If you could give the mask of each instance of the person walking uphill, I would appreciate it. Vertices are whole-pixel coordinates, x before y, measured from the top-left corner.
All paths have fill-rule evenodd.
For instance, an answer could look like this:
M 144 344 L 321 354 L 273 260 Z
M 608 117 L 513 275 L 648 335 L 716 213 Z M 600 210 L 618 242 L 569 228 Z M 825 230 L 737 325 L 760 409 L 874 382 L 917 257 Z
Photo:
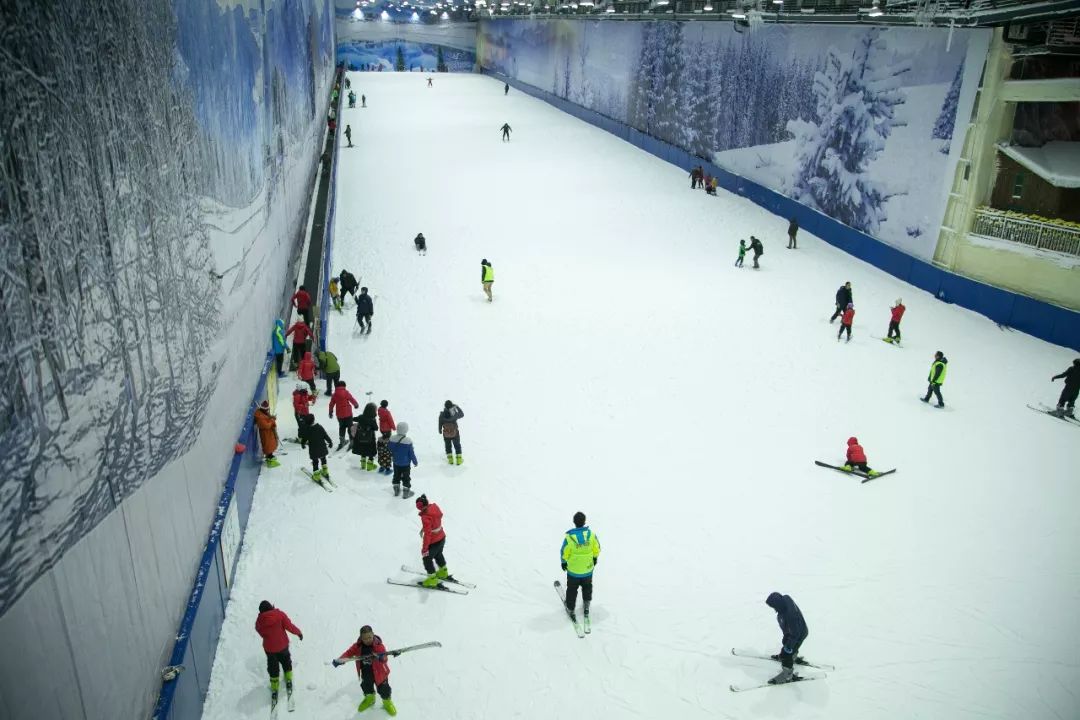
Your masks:
M 262 644 L 267 660 L 267 671 L 270 678 L 271 700 L 271 713 L 274 713 L 278 700 L 280 670 L 284 670 L 289 710 L 293 711 L 293 676 L 288 633 L 295 635 L 302 641 L 304 636 L 299 628 L 293 624 L 287 614 L 273 606 L 269 601 L 263 600 L 259 606 L 259 613 L 255 623 L 255 630 L 262 638 Z
M 777 613 L 777 621 L 782 633 L 782 647 L 780 653 L 771 657 L 781 662 L 782 668 L 780 673 L 769 680 L 769 684 L 783 684 L 797 679 L 793 667 L 798 658 L 798 652 L 808 635 L 808 629 L 800 610 L 791 597 L 777 592 L 773 592 L 766 598 L 766 604 Z
M 350 661 L 355 661 L 357 674 L 360 679 L 364 698 L 357 708 L 357 712 L 364 712 L 376 703 L 376 691 L 383 700 L 383 709 L 392 717 L 398 713 L 391 698 L 392 691 L 388 681 L 390 671 L 387 659 L 388 652 L 380 637 L 375 635 L 371 626 L 365 625 L 361 628 L 359 638 L 337 658 L 332 661 L 332 665 L 336 668 Z
M 346 436 L 354 422 L 352 408 L 359 408 L 359 403 L 347 388 L 347 384 L 343 381 L 337 381 L 334 392 L 330 399 L 328 407 L 330 419 L 337 417 L 339 429 L 339 443 L 336 449 L 340 450 L 346 443 Z
M 336 384 L 340 377 L 340 367 L 335 354 L 329 351 L 322 351 L 317 353 L 316 357 L 318 366 L 322 373 L 326 383 L 326 388 L 325 395 L 329 396 L 332 395 L 332 389 Z
M 411 438 L 406 437 L 410 426 L 404 421 L 397 424 L 397 433 L 390 438 L 388 446 L 392 456 L 394 468 L 392 484 L 395 497 L 399 494 L 400 486 L 404 486 L 402 497 L 406 500 L 414 494 L 411 490 L 411 466 L 419 466 Z
M 265 461 L 269 468 L 277 468 L 281 463 L 273 456 L 278 446 L 278 436 L 276 428 L 276 419 L 270 412 L 269 402 L 264 399 L 254 413 L 254 422 L 258 429 L 259 437 Z
M 485 294 L 489 302 L 493 302 L 492 287 L 495 277 L 493 268 L 490 262 L 486 258 L 481 260 L 482 286 Z
M 353 440 L 351 449 L 352 453 L 361 456 L 361 468 L 366 471 L 372 471 L 376 469 L 375 459 L 377 452 L 377 445 L 376 432 L 378 428 L 376 417 L 376 407 L 374 403 L 367 403 L 361 415 L 357 420 L 353 428 Z
M 590 607 L 593 595 L 592 576 L 601 550 L 599 542 L 595 534 L 586 524 L 586 515 L 581 511 L 574 513 L 573 520 L 574 527 L 565 533 L 560 553 L 562 569 L 567 572 L 566 610 L 576 623 L 575 611 L 577 595 L 580 587 L 583 601 L 583 613 L 586 632 L 590 629 Z
M 1074 360 L 1072 366 L 1061 373 L 1052 377 L 1052 381 L 1064 378 L 1065 385 L 1057 404 L 1055 414 L 1075 419 L 1074 411 L 1077 398 L 1080 393 L 1080 358 Z
M 361 333 L 365 333 L 365 321 L 366 323 L 366 334 L 370 334 L 372 327 L 371 319 L 373 315 L 373 299 L 368 293 L 368 287 L 362 287 L 360 290 L 360 295 L 356 297 L 357 306 L 356 317 Z
M 448 464 L 463 464 L 459 427 L 457 421 L 464 417 L 463 410 L 448 399 L 444 404 L 444 408 L 440 413 L 438 419 L 439 431 L 444 440 L 444 446 Z M 456 461 L 452 451 L 456 454 Z
M 297 290 L 291 297 L 290 301 L 292 305 L 303 317 L 308 326 L 313 326 L 312 298 L 304 285 L 300 285 Z
M 300 361 L 303 357 L 304 353 L 308 351 L 308 344 L 313 336 L 311 329 L 301 318 L 291 326 L 285 334 L 286 340 L 290 335 L 294 335 L 292 351 L 290 362 L 290 371 L 296 370 Z
M 846 283 L 838 289 L 835 296 L 836 310 L 830 319 L 830 323 L 834 322 L 836 318 L 841 316 L 849 304 L 853 304 L 853 295 L 850 281 Z
M 277 377 L 281 378 L 285 377 L 284 364 L 284 354 L 287 350 L 285 330 L 285 323 L 281 318 L 275 320 L 275 324 L 272 339 L 273 351 L 277 372 Z
M 317 389 L 314 381 L 316 365 L 311 352 L 305 352 L 303 358 L 299 364 L 297 370 L 299 379 L 307 383 L 313 396 L 317 394 Z
M 936 407 L 943 408 L 944 404 L 940 389 L 945 380 L 948 360 L 945 357 L 942 351 L 937 351 L 934 356 L 934 360 L 931 366 L 928 378 L 929 385 L 925 397 L 921 398 L 922 402 L 928 403 L 932 394 L 935 395 L 938 401 Z
M 424 493 L 416 499 L 415 504 L 422 522 L 422 527 L 420 532 L 422 539 L 422 560 L 424 567 L 428 574 L 426 579 L 421 583 L 424 587 L 433 588 L 438 586 L 441 581 L 451 577 L 443 553 L 446 540 L 446 535 L 442 523 L 443 513 L 437 504 L 429 502 Z

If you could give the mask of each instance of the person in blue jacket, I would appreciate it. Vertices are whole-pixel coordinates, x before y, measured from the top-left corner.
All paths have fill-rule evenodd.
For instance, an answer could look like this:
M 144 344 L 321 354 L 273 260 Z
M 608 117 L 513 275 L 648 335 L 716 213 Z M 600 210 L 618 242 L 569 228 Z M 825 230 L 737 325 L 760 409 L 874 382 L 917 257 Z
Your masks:
M 417 466 L 418 462 L 413 445 L 412 439 L 407 437 L 409 426 L 407 422 L 397 422 L 397 431 L 389 440 L 388 447 L 392 455 L 394 468 L 392 481 L 394 494 L 397 497 L 401 485 L 405 486 L 402 495 L 403 499 L 407 499 L 414 494 L 411 490 L 411 466 Z
M 275 320 L 275 325 L 272 337 L 272 343 L 278 376 L 278 378 L 284 377 L 285 373 L 283 367 L 284 355 L 287 349 L 285 332 L 285 323 L 281 318 Z
M 781 653 L 771 656 L 782 663 L 782 671 L 768 682 L 771 684 L 780 684 L 790 682 L 799 677 L 794 674 L 793 666 L 798 656 L 798 651 L 808 635 L 808 629 L 801 611 L 791 597 L 777 592 L 773 592 L 766 598 L 766 604 L 777 612 L 777 621 L 783 634 Z

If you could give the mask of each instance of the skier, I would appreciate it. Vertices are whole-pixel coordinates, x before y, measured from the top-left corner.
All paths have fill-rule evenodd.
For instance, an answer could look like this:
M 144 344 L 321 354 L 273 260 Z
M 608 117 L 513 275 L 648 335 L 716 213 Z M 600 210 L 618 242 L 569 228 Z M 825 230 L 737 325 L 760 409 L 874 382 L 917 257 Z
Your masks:
M 431 88 L 432 87 L 433 87 L 432 79 L 433 78 L 429 77 L 427 79 L 427 87 Z
M 314 381 L 315 369 L 315 362 L 310 352 L 305 352 L 303 358 L 298 366 L 297 372 L 299 378 L 307 383 L 310 389 L 311 394 L 314 395 L 318 392 Z
M 751 235 L 750 237 L 751 241 L 750 249 L 753 251 L 753 269 L 760 269 L 759 260 L 760 257 L 763 253 L 763 245 L 759 239 Z
M 355 109 L 356 97 L 356 93 L 350 90 L 347 97 L 348 97 L 349 107 Z
M 747 249 L 746 244 L 744 239 L 740 239 L 739 244 L 737 261 L 736 259 L 735 264 L 736 267 L 743 267 L 744 258 Z
M 375 635 L 370 625 L 365 625 L 361 628 L 359 638 L 337 658 L 332 661 L 333 667 L 338 667 L 351 660 L 355 660 L 356 670 L 361 682 L 364 698 L 357 708 L 357 712 L 363 712 L 375 704 L 377 692 L 382 699 L 384 708 L 389 715 L 394 716 L 398 713 L 391 697 L 392 692 L 388 680 L 390 672 L 387 660 L 388 652 L 380 637 Z M 398 653 L 388 653 L 396 657 Z
M 361 97 L 361 106 L 362 108 L 366 108 L 366 96 L 362 94 Z
M 300 285 L 297 291 L 291 296 L 290 301 L 291 305 L 302 315 L 309 326 L 313 325 L 312 304 L 311 296 L 304 285 Z
M 504 96 L 508 95 L 508 94 L 510 87 L 508 83 L 504 83 Z
M 808 629 L 800 610 L 791 597 L 774 591 L 766 598 L 766 604 L 777 613 L 777 621 L 782 632 L 782 645 L 781 652 L 771 657 L 782 662 L 782 671 L 773 678 L 769 680 L 769 684 L 780 684 L 790 682 L 798 678 L 795 674 L 793 668 L 795 662 L 798 657 L 798 651 L 808 635 Z
M 839 288 L 835 296 L 836 309 L 830 320 L 830 324 L 838 317 L 842 315 L 844 310 L 848 305 L 853 303 L 853 295 L 850 281 Z
M 322 426 L 317 423 L 314 415 L 308 414 L 302 420 L 300 431 L 301 448 L 307 446 L 312 466 L 312 479 L 318 482 L 321 478 L 330 479 L 326 458 L 333 445 L 333 441 Z
M 347 139 L 348 147 L 352 147 L 353 145 L 351 138 L 351 125 L 347 124 L 344 133 Z M 350 107 L 354 106 L 354 103 L 350 103 Z
M 368 294 L 368 287 L 361 287 L 360 294 L 356 299 L 357 305 L 357 321 L 359 325 L 361 334 L 365 332 L 365 321 L 366 323 L 366 334 L 370 334 L 372 327 L 371 319 L 373 315 L 373 300 Z
M 288 330 L 285 334 L 286 339 L 291 335 L 295 335 L 293 341 L 292 354 L 290 360 L 290 371 L 296 370 L 301 359 L 308 348 L 308 343 L 313 335 L 311 329 L 302 319 L 298 319 Z
M 865 451 L 859 443 L 856 437 L 852 436 L 847 441 L 846 463 L 842 467 L 843 471 L 850 472 L 854 469 L 858 469 L 863 472 L 869 477 L 875 477 L 880 474 L 878 471 L 873 470 L 868 466 Z
M 502 133 L 502 140 L 505 142 L 509 142 L 510 138 L 511 128 L 508 123 L 504 123 L 504 125 L 500 129 Z
M 376 416 L 376 406 L 372 403 L 367 403 L 361 415 L 357 420 L 352 430 L 353 434 L 351 450 L 353 454 L 361 456 L 361 469 L 371 471 L 376 469 L 375 457 L 377 453 L 376 438 L 376 433 L 378 426 Z
M 852 303 L 848 303 L 841 317 L 841 325 L 837 337 L 838 342 L 846 330 L 847 334 L 847 342 L 850 342 L 851 336 L 851 329 L 855 312 L 854 308 Z
M 900 323 L 906 309 L 902 302 L 901 298 L 897 298 L 895 303 L 891 310 L 891 319 L 888 328 L 887 336 L 885 342 L 900 344 L 901 335 L 900 330 Z
M 444 404 L 444 408 L 440 413 L 438 419 L 439 431 L 443 438 L 448 464 L 455 464 L 455 457 L 451 454 L 452 449 L 456 455 L 456 464 L 460 466 L 463 462 L 459 429 L 457 421 L 464 417 L 463 410 L 448 399 Z
M 344 83 L 345 81 L 345 85 L 346 89 L 352 88 L 351 87 L 351 81 L 346 77 Z
M 388 401 L 384 399 L 380 402 L 380 406 L 377 412 L 378 418 L 379 431 L 383 440 L 388 440 L 392 432 L 396 427 L 392 414 L 388 407 Z
M 308 393 L 308 388 L 306 384 L 300 383 L 295 387 L 292 397 L 293 407 L 299 435 L 299 429 L 303 423 L 303 418 L 309 414 L 310 410 L 310 405 L 315 402 L 315 398 Z
M 392 483 L 395 497 L 399 494 L 400 485 L 404 486 L 402 497 L 406 499 L 414 494 L 411 490 L 411 466 L 419 466 L 411 438 L 406 437 L 409 428 L 408 423 L 403 421 L 397 425 L 397 433 L 390 438 L 388 446 L 392 455 L 394 468 Z
M 267 660 L 267 671 L 270 677 L 271 707 L 272 714 L 278 701 L 280 670 L 284 669 L 287 699 L 292 711 L 293 677 L 292 664 L 287 633 L 291 633 L 303 641 L 303 634 L 299 628 L 293 624 L 287 614 L 276 608 L 266 599 L 259 603 L 259 612 L 255 625 L 255 630 L 262 638 L 262 644 Z
M 797 249 L 797 233 L 799 229 L 799 225 L 797 220 L 794 216 L 790 218 L 788 230 L 788 234 L 789 240 L 788 249 Z
M 342 303 L 339 282 L 337 277 L 331 277 L 329 284 L 329 293 L 332 301 L 332 305 L 335 310 L 341 311 L 342 307 Z
M 423 234 L 424 233 L 419 233 L 414 240 L 414 244 L 417 251 L 422 254 L 426 254 L 426 239 Z
M 691 188 L 696 189 L 701 181 L 703 171 L 700 166 L 695 166 L 691 170 L 689 175 L 691 179 Z
M 352 296 L 355 301 L 356 298 L 355 293 L 358 286 L 358 282 L 355 276 L 343 268 L 339 275 L 340 281 L 340 286 L 342 294 L 342 300 L 344 300 L 344 296 L 347 294 Z
M 1074 360 L 1072 365 L 1060 374 L 1053 376 L 1052 381 L 1064 378 L 1065 386 L 1059 398 L 1055 412 L 1059 417 L 1064 416 L 1075 419 L 1074 410 L 1076 400 L 1080 391 L 1080 358 Z
M 258 429 L 260 442 L 266 463 L 269 468 L 277 468 L 281 463 L 273 456 L 278 446 L 278 436 L 276 428 L 276 419 L 270 412 L 269 402 L 264 399 L 254 413 L 254 422 Z
M 561 567 L 567 573 L 566 600 L 566 610 L 574 618 L 578 588 L 582 594 L 584 619 L 588 622 L 592 597 L 592 575 L 600 553 L 600 545 L 595 534 L 586 524 L 586 515 L 579 511 L 574 514 L 573 519 L 574 527 L 566 532 L 561 548 Z
M 425 494 L 421 494 L 416 500 L 415 504 L 422 522 L 422 528 L 420 532 L 422 539 L 422 562 L 429 576 L 421 582 L 424 587 L 433 588 L 439 585 L 440 581 L 446 579 L 450 576 L 443 553 L 446 540 L 446 535 L 442 525 L 443 513 L 437 504 L 429 502 Z
M 928 403 L 932 394 L 936 396 L 937 400 L 937 408 L 943 408 L 944 404 L 940 389 L 946 377 L 947 365 L 947 360 L 942 351 L 935 351 L 934 360 L 931 366 L 928 378 L 929 383 L 926 396 L 920 399 L 925 403 Z
M 335 388 L 328 405 L 329 416 L 332 420 L 337 415 L 339 430 L 339 443 L 336 449 L 340 450 L 346 443 L 346 436 L 354 422 L 352 411 L 353 407 L 359 408 L 359 403 L 349 391 L 345 382 L 340 380 L 335 382 Z
M 486 258 L 481 260 L 482 282 L 482 286 L 489 302 L 493 302 L 492 289 L 492 285 L 494 281 L 494 270 L 489 261 Z
M 284 354 L 288 350 L 285 333 L 285 324 L 283 320 L 279 318 L 275 320 L 275 325 L 272 337 L 272 346 L 274 355 L 278 378 L 283 378 L 286 374 L 283 369 L 284 361 Z

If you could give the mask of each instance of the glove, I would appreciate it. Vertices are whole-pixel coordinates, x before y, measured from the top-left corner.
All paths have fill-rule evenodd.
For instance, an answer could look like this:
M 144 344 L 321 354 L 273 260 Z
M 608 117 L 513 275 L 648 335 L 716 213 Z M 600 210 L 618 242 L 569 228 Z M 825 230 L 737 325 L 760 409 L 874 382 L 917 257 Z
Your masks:
M 343 661 L 339 659 L 333 659 L 332 664 L 335 668 L 340 666 L 344 664 L 344 661 Z
M 378 653 L 377 655 L 376 653 L 376 658 L 380 661 L 385 661 L 386 659 L 386 653 Z
M 389 653 L 391 656 L 396 657 L 400 655 L 402 653 L 399 651 L 393 651 Z
M 562 561 L 561 563 L 561 567 L 564 572 L 568 569 L 568 565 L 566 561 Z
M 297 634 L 297 636 L 300 641 L 303 641 L 303 636 L 302 632 Z
M 594 568 L 598 563 L 598 557 L 594 557 L 596 558 L 593 558 L 593 562 Z

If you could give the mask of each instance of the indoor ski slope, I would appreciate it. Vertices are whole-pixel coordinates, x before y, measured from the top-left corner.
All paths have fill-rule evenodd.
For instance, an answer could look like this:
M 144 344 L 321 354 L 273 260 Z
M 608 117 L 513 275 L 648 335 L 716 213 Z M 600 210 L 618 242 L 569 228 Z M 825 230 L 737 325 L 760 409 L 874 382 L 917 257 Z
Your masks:
M 350 74 L 369 108 L 343 111 L 357 146 L 340 153 L 333 269 L 350 268 L 375 296 L 374 333 L 356 336 L 352 311 L 332 315 L 328 338 L 350 389 L 362 401 L 388 399 L 396 420 L 409 422 L 420 461 L 412 483 L 443 508 L 450 570 L 479 586 L 468 597 L 390 586 L 402 564 L 419 565 L 419 523 L 413 503 L 393 497 L 388 477 L 359 470 L 356 456 L 338 453 L 329 462 L 338 491 L 328 494 L 300 474 L 307 457 L 297 446 L 260 480 L 205 709 L 206 720 L 267 717 L 269 701 L 264 655 L 253 627 L 262 598 L 285 610 L 306 634 L 292 645 L 297 681 L 296 720 L 351 719 L 362 695 L 355 671 L 327 666 L 369 622 L 390 648 L 438 639 L 444 646 L 392 659 L 390 679 L 400 718 L 638 718 L 1073 718 L 1080 714 L 1077 603 L 1080 598 L 1080 428 L 1030 411 L 1025 403 L 1055 402 L 1062 385 L 1049 382 L 1076 354 L 999 327 L 984 317 L 939 301 L 803 233 L 798 251 L 785 250 L 787 222 L 737 197 L 690 191 L 687 173 L 529 97 L 478 75 L 437 75 L 430 90 L 421 74 Z M 732 646 L 776 653 L 781 635 L 765 598 L 774 589 L 794 596 L 811 630 L 802 654 L 838 667 L 821 681 L 735 694 L 728 685 L 764 681 L 778 671 L 773 663 L 731 657 Z M 590 637 L 577 639 L 553 592 L 563 534 L 581 509 L 601 541 Z M 874 467 L 900 471 L 868 485 L 812 463 L 841 461 L 849 435 L 859 436 Z M 461 405 L 465 465 L 447 467 L 435 418 L 447 398 Z M 850 279 L 855 293 L 854 340 L 839 344 L 829 319 L 837 286 Z M 949 359 L 944 412 L 920 403 L 933 353 L 941 348 Z M 765 241 L 761 271 L 733 268 L 738 239 L 753 233 Z M 906 303 L 903 349 L 881 342 L 896 297 Z M 282 437 L 294 434 L 288 381 L 277 404 Z M 495 303 L 486 303 L 480 284 L 481 257 L 496 268 Z M 418 257 L 411 240 L 421 230 L 428 239 L 428 255 Z M 322 397 L 315 416 L 336 437 Z M 512 142 L 499 142 L 503 122 L 513 126 Z M 363 717 L 386 717 L 378 705 Z

